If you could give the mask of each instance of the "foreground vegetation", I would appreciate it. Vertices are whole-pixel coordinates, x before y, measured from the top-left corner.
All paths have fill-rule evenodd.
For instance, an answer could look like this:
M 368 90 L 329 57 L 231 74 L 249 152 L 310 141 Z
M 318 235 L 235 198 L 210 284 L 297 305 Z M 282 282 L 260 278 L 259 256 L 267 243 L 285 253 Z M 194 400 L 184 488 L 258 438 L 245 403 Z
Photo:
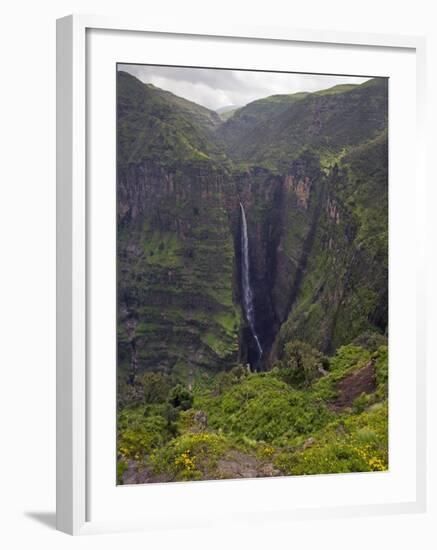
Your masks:
M 118 418 L 118 483 L 131 483 L 313 474 L 386 470 L 388 466 L 387 347 L 383 337 L 378 335 L 366 335 L 354 343 L 341 347 L 329 360 L 303 342 L 291 342 L 285 346 L 282 356 L 269 372 L 251 373 L 242 365 L 214 376 L 199 377 L 190 387 L 173 381 L 168 374 L 147 372 L 135 382 L 135 399 L 131 395 L 127 404 L 121 403 Z

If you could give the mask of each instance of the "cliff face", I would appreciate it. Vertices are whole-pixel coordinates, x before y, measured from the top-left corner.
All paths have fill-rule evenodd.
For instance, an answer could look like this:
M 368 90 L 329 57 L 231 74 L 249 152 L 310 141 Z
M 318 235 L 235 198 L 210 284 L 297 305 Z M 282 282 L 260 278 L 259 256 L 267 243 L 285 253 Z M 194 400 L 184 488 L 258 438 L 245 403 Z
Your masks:
M 312 154 L 304 154 L 292 164 L 285 176 L 264 176 L 265 179 L 247 178 L 240 184 L 247 211 L 252 254 L 252 265 L 258 330 L 268 350 L 272 350 L 270 361 L 280 354 L 284 344 L 293 339 L 301 339 L 328 354 L 366 331 L 386 332 L 388 300 L 387 205 L 387 143 L 385 134 L 353 152 L 327 173 L 321 170 L 319 160 Z
M 385 81 L 372 81 L 361 86 L 323 93 L 281 97 L 264 105 L 253 105 L 240 109 L 220 126 L 213 112 L 144 84 L 121 72 L 118 81 L 118 314 L 119 368 L 126 380 L 147 369 L 177 372 L 192 381 L 200 371 L 228 369 L 239 361 L 253 361 L 254 343 L 241 310 L 240 201 L 244 204 L 247 220 L 256 327 L 266 351 L 263 367 L 267 369 L 289 340 L 301 339 L 328 353 L 366 331 L 386 332 L 387 326 L 387 101 Z
M 243 174 L 238 174 L 236 181 L 237 198 L 244 204 L 247 215 L 251 264 L 251 277 L 253 285 L 257 332 L 260 334 L 267 358 L 280 327 L 287 317 L 304 271 L 308 252 L 311 247 L 323 191 L 324 176 L 314 156 L 308 153 L 293 163 L 285 175 L 273 174 L 267 169 L 255 168 Z M 253 352 L 253 343 L 249 337 L 243 340 L 242 357 L 250 356 L 245 348 L 246 343 Z M 237 245 L 237 268 L 240 264 L 239 250 Z
M 233 300 L 234 262 L 234 246 L 224 199 L 230 184 L 228 176 L 223 173 L 212 173 L 204 168 L 198 167 L 176 174 L 148 164 L 139 164 L 119 171 L 119 203 L 118 267 L 119 285 L 119 360 L 132 377 L 138 369 L 178 369 L 192 376 L 194 367 L 221 368 L 237 361 L 238 351 L 239 312 Z
M 310 343 L 316 348 L 329 353 L 368 330 L 386 333 L 388 310 L 388 266 L 387 231 L 388 227 L 387 146 L 386 135 L 381 135 L 375 140 L 356 150 L 349 155 L 324 178 L 323 190 L 319 195 L 313 222 L 302 258 L 300 277 L 295 277 L 296 284 L 290 296 L 287 318 L 281 328 L 276 344 L 278 349 L 289 339 L 301 339 Z
M 127 380 L 133 380 L 137 373 L 148 369 L 180 372 L 184 379 L 193 379 L 199 369 L 219 370 L 237 362 L 240 313 L 233 297 L 235 284 L 235 252 L 227 205 L 233 184 L 225 165 L 214 160 L 220 153 L 212 140 L 206 140 L 217 120 L 213 113 L 162 91 L 151 89 L 125 73 L 120 73 L 119 78 L 117 205 L 118 209 L 118 352 L 119 366 Z

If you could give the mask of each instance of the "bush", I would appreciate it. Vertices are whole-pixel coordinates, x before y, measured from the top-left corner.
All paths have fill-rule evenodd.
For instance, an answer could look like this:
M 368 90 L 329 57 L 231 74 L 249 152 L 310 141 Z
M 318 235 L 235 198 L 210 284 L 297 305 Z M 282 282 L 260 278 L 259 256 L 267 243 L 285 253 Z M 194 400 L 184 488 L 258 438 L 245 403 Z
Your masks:
M 259 373 L 250 375 L 239 384 L 234 386 L 220 397 L 213 397 L 208 400 L 198 400 L 197 405 L 207 412 L 210 426 L 223 431 L 237 438 L 244 436 L 254 440 L 277 444 L 287 443 L 293 439 L 320 428 L 330 418 L 331 414 L 322 402 L 308 393 L 296 390 L 287 384 L 269 373 Z
M 365 393 L 362 393 L 357 397 L 353 403 L 352 407 L 353 413 L 358 414 L 364 411 L 369 405 L 371 401 L 373 396 L 370 395 Z
M 123 460 L 118 460 L 117 463 L 117 484 L 123 484 L 123 476 L 128 467 L 128 464 Z
M 313 436 L 316 443 L 307 448 L 303 447 L 295 453 L 282 452 L 275 458 L 275 465 L 288 475 L 297 475 L 375 471 L 383 471 L 388 469 L 388 413 L 387 402 L 373 406 L 372 409 L 359 414 L 351 415 L 343 420 L 335 423 Z
M 165 374 L 157 372 L 146 372 L 142 378 L 143 391 L 146 404 L 151 404 L 162 403 L 167 400 L 171 385 L 169 376 Z
M 192 392 L 181 384 L 178 384 L 171 389 L 169 396 L 168 401 L 175 409 L 182 410 L 187 410 L 191 408 L 193 403 L 193 396 Z
M 382 390 L 385 397 L 387 395 L 388 387 L 388 346 L 381 346 L 373 356 L 375 368 L 376 376 L 378 386 L 378 390 Z
M 216 468 L 219 458 L 224 455 L 229 448 L 227 441 L 224 437 L 213 433 L 202 432 L 204 433 L 188 433 L 172 440 L 163 448 L 154 453 L 151 459 L 154 469 L 158 473 L 164 473 L 172 479 L 177 481 L 214 478 L 216 474 Z
M 330 369 L 337 379 L 342 377 L 346 374 L 365 365 L 370 360 L 371 355 L 368 351 L 361 347 L 353 344 L 351 344 L 340 347 L 330 361 Z
M 387 337 L 379 333 L 367 331 L 354 339 L 352 343 L 365 349 L 372 352 L 376 351 L 379 347 L 387 345 Z
M 153 415 L 145 417 L 141 407 L 136 409 L 126 409 L 119 414 L 118 421 L 118 453 L 120 458 L 127 459 L 133 459 L 141 461 L 154 449 L 165 444 L 169 437 L 169 433 L 167 427 L 167 423 L 164 417 L 160 415 Z
M 239 365 L 226 372 L 225 371 L 217 374 L 215 378 L 215 387 L 220 394 L 221 394 L 228 390 L 233 386 L 241 382 L 249 374 L 247 368 L 241 365 Z
M 365 366 L 371 360 L 372 355 L 368 350 L 352 344 L 340 347 L 337 351 L 334 356 L 330 358 L 330 369 L 328 374 L 316 381 L 313 385 L 312 389 L 317 396 L 327 402 L 332 401 L 338 394 L 337 385 L 342 379 Z
M 328 364 L 323 355 L 306 344 L 296 341 L 287 343 L 282 358 L 271 372 L 250 373 L 243 367 L 237 367 L 227 372 L 216 375 L 209 385 L 199 387 L 192 392 L 181 383 L 168 390 L 169 377 L 152 372 L 144 376 L 144 395 L 147 403 L 125 407 L 118 415 L 118 482 L 122 482 L 123 474 L 130 461 L 134 460 L 170 480 L 216 479 L 220 477 L 221 459 L 232 462 L 234 450 L 253 456 L 254 460 L 265 462 L 278 474 L 295 475 L 385 470 L 388 466 L 387 394 L 388 368 L 387 346 L 381 346 L 375 351 L 351 344 L 339 348 Z M 351 408 L 338 410 L 331 406 L 341 380 L 370 363 L 374 366 L 377 384 L 375 393 L 358 395 Z
M 329 367 L 329 362 L 327 358 L 308 344 L 300 341 L 293 341 L 286 344 L 284 348 L 282 359 L 278 365 L 281 379 L 290 384 L 298 387 L 311 385 L 312 382 L 324 374 Z

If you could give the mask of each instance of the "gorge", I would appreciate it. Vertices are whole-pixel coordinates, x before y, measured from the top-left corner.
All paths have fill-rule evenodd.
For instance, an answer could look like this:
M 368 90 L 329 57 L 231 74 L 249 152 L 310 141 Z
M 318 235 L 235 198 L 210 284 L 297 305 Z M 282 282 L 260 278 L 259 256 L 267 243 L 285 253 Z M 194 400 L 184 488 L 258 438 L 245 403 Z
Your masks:
M 226 117 L 119 70 L 117 76 L 117 484 L 380 471 L 388 470 L 388 80 L 376 77 L 358 85 L 343 84 L 311 93 L 271 95 L 225 113 Z
M 387 82 L 377 78 L 357 86 L 341 86 L 311 94 L 272 96 L 238 109 L 224 122 L 216 113 L 118 71 L 118 167 L 117 186 L 118 208 L 118 360 L 123 386 L 146 370 L 170 371 L 182 380 L 194 380 L 199 373 L 226 370 L 242 361 L 268 370 L 283 355 L 284 346 L 291 339 L 301 340 L 328 354 L 369 330 L 385 335 L 387 331 Z

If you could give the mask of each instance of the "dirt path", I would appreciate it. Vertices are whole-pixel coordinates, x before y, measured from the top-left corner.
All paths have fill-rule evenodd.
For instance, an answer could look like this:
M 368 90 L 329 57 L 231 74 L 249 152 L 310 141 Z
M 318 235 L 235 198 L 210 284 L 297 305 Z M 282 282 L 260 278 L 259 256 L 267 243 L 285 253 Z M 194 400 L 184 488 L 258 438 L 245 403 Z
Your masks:
M 373 362 L 369 361 L 364 367 L 353 373 L 344 377 L 343 379 L 339 381 L 336 387 L 338 394 L 334 401 L 331 402 L 330 406 L 331 410 L 340 411 L 352 406 L 354 400 L 363 393 L 368 394 L 373 393 L 376 389 L 376 376 Z

